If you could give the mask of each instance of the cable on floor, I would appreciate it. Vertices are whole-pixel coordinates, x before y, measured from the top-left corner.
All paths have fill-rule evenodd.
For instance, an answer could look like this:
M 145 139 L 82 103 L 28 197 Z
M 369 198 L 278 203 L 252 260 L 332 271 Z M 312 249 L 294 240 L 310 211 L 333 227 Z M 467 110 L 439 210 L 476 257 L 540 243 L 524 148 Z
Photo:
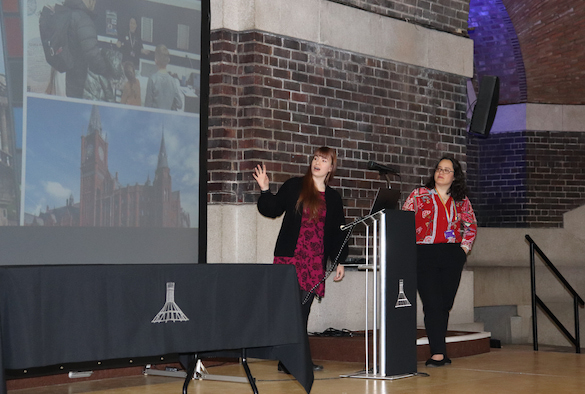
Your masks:
M 347 329 L 341 329 L 341 330 L 330 327 L 322 332 L 311 332 L 308 334 L 314 336 L 319 337 L 354 337 L 355 333 Z

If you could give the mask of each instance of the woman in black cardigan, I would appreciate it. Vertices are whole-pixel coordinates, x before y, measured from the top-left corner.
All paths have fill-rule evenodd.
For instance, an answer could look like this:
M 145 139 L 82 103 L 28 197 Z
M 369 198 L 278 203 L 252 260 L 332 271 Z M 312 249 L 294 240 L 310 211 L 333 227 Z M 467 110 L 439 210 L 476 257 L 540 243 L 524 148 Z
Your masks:
M 340 228 L 345 222 L 341 195 L 327 185 L 333 177 L 337 162 L 336 150 L 326 147 L 321 147 L 315 151 L 312 162 L 304 177 L 291 178 L 282 185 L 276 194 L 271 194 L 265 165 L 258 165 L 252 175 L 258 183 L 262 192 L 258 202 L 258 210 L 264 217 L 275 218 L 285 213 L 274 251 L 274 264 L 295 264 L 301 293 L 301 301 L 308 300 L 302 306 L 304 322 L 307 327 L 311 305 L 315 296 L 324 297 L 324 282 L 320 283 L 324 277 L 328 258 L 334 262 L 339 254 L 338 262 L 343 262 L 348 255 L 348 248 L 344 244 L 344 234 Z M 343 265 L 337 265 L 334 281 L 341 281 L 345 274 Z M 314 365 L 314 370 L 321 370 L 322 366 Z M 283 366 L 279 363 L 279 369 L 283 370 Z

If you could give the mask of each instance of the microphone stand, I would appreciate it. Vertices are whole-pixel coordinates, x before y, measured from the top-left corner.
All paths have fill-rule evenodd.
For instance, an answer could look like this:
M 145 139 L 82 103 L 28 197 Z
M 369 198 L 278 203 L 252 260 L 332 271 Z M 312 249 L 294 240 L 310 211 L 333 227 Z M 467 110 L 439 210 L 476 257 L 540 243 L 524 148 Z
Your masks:
M 338 260 L 341 254 L 343 249 L 347 243 L 352 233 L 355 226 L 367 220 L 375 218 L 375 216 L 379 215 L 383 212 L 383 208 L 382 210 L 376 212 L 362 217 L 346 225 L 340 226 L 341 231 L 349 230 L 343 243 L 332 265 L 325 273 L 324 277 L 308 292 L 306 296 L 302 302 L 303 306 L 309 300 L 310 294 L 314 293 L 318 286 L 325 282 L 326 280 L 336 268 L 339 263 Z M 391 189 L 390 182 L 390 172 L 384 169 L 378 169 L 380 176 L 384 175 L 385 179 L 386 178 L 388 189 Z M 400 178 L 400 174 L 396 173 L 392 173 Z
M 326 280 L 336 268 L 339 263 L 338 261 L 341 255 L 343 250 L 349 239 L 353 231 L 354 226 L 350 227 L 344 226 L 340 226 L 341 231 L 346 231 L 344 230 L 351 229 L 348 231 L 346 236 L 331 267 L 326 271 L 324 277 L 315 285 L 312 288 L 307 294 L 302 302 L 303 305 L 306 304 L 311 294 L 315 292 L 315 291 L 320 285 L 326 281 Z
M 385 170 L 381 169 L 382 170 L 378 170 L 381 178 L 383 175 L 386 180 L 388 188 L 391 189 L 390 181 L 391 183 L 390 176 L 390 172 L 389 172 Z M 401 183 L 401 178 L 400 174 L 396 173 L 393 173 L 393 175 L 395 175 L 399 178 Z
M 373 218 L 378 215 L 380 215 L 383 211 L 383 209 L 372 214 L 367 215 L 356 220 L 346 225 L 340 226 L 341 231 L 349 230 L 343 243 L 332 265 L 326 272 L 324 276 L 307 294 L 302 303 L 304 305 L 308 300 L 310 296 L 317 288 L 320 284 L 326 281 L 326 280 L 336 268 L 339 263 L 338 260 L 341 254 L 343 249 L 347 243 L 356 225 L 365 221 Z
M 341 230 L 344 231 L 347 229 L 353 229 L 357 225 L 367 220 L 372 219 L 378 216 L 382 213 L 383 209 L 371 214 L 367 215 L 357 219 L 354 221 L 346 225 L 340 227 Z
M 380 176 L 384 175 L 385 179 L 386 179 L 387 185 L 389 189 L 391 188 L 390 181 L 390 176 L 389 172 L 381 170 L 380 169 L 379 174 Z

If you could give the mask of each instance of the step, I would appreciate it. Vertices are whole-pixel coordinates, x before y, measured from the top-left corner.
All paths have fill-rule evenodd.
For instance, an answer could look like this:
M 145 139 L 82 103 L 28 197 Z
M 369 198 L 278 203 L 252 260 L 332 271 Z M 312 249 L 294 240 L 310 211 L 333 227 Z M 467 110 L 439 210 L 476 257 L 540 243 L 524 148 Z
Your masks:
M 309 339 L 312 357 L 315 360 L 323 360 L 353 362 L 365 362 L 365 340 L 364 331 L 359 332 L 352 332 L 353 336 L 349 336 L 331 337 L 310 335 Z M 491 334 L 487 332 L 448 331 L 446 340 L 447 344 L 447 353 L 450 358 L 463 357 L 490 352 L 490 340 Z M 428 340 L 424 329 L 417 329 L 417 361 L 425 361 L 430 357 L 430 353 L 428 344 Z M 372 355 L 372 335 L 370 331 L 370 337 L 369 341 L 370 349 L 370 358 Z

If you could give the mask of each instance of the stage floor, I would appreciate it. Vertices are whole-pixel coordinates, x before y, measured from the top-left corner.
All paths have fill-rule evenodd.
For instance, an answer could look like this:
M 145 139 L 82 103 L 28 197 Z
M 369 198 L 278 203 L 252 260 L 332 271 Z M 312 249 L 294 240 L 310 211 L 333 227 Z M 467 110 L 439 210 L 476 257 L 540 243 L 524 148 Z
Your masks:
M 585 355 L 568 352 L 541 346 L 539 352 L 534 352 L 531 346 L 510 345 L 482 354 L 454 359 L 452 365 L 438 368 L 426 368 L 423 361 L 418 363 L 418 376 L 390 381 L 343 378 L 339 375 L 352 374 L 363 369 L 363 364 L 352 362 L 323 361 L 324 371 L 316 372 L 312 394 L 334 394 L 437 393 L 553 393 L 557 394 L 582 392 L 585 385 Z M 177 394 L 182 392 L 182 379 L 156 376 L 131 376 L 93 381 L 71 383 L 42 388 L 10 390 L 9 394 L 70 394 L 75 393 L 108 394 Z M 250 360 L 250 368 L 257 381 L 259 394 L 302 394 L 305 390 L 295 381 L 276 371 L 276 361 Z M 204 380 L 191 382 L 188 394 L 247 394 L 253 392 L 248 384 Z M 210 361 L 206 366 L 210 374 L 219 375 L 246 376 L 240 364 L 212 365 Z

